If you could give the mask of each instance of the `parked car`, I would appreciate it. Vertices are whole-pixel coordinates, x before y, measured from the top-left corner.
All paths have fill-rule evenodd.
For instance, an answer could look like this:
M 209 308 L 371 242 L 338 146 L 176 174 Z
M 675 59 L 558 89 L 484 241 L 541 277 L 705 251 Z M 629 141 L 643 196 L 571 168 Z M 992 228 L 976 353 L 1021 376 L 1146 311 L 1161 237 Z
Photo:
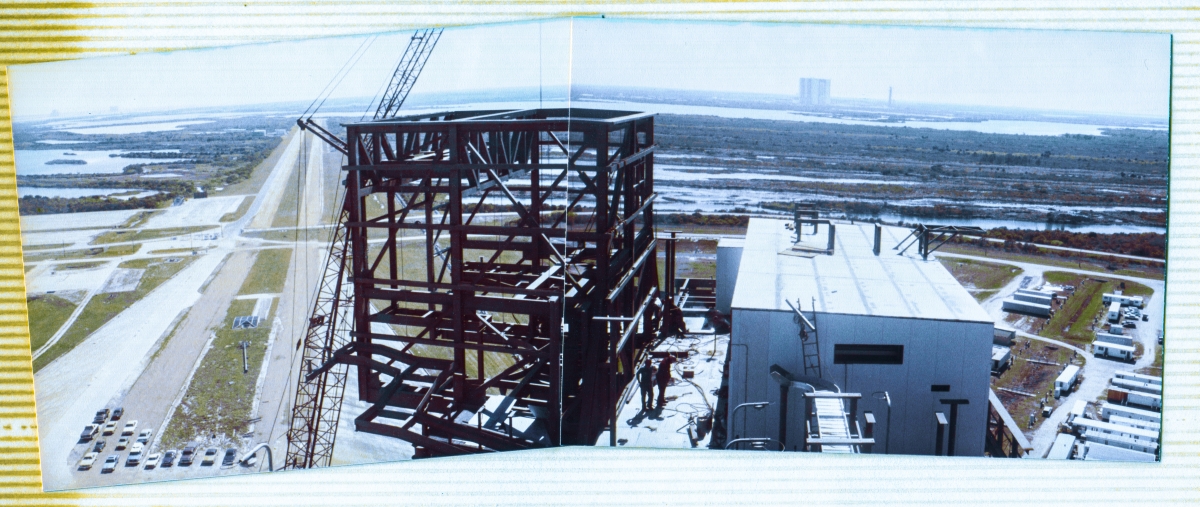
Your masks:
M 225 469 L 233 467 L 235 463 L 236 459 L 236 449 L 232 448 L 227 448 L 222 460 L 221 468 Z
M 178 453 L 174 450 L 168 450 L 163 456 L 160 467 L 172 467 Z
M 125 467 L 131 467 L 136 466 L 140 463 L 142 456 L 140 449 L 138 452 L 133 452 L 131 451 L 127 457 Z
M 87 442 L 92 440 L 99 432 L 99 426 L 92 424 L 88 424 L 81 433 L 80 438 L 80 442 Z
M 107 436 L 115 434 L 117 422 L 107 422 L 103 427 L 102 434 Z
M 111 473 L 114 471 L 119 460 L 119 455 L 113 454 L 107 457 L 102 467 L 101 472 L 104 473 Z
M 114 410 L 113 410 L 111 418 L 112 421 L 116 421 L 120 419 L 123 415 L 123 407 L 119 407 Z
M 143 443 L 147 443 L 151 437 L 154 431 L 148 429 L 141 431 L 136 441 Z
M 97 439 L 91 451 L 99 453 L 105 448 L 106 444 L 106 439 Z
M 90 470 L 98 456 L 98 452 L 89 452 L 84 455 L 78 466 L 78 470 Z
M 126 423 L 125 424 L 121 434 L 124 436 L 131 436 L 135 433 L 138 422 L 137 420 L 133 420 Z
M 145 449 L 145 445 L 139 442 L 134 442 L 130 448 L 132 453 L 142 453 Z
M 186 446 L 183 450 L 180 457 L 179 462 L 178 461 L 179 466 L 190 466 L 193 462 L 195 455 L 195 450 L 196 450 L 194 446 Z
M 239 462 L 241 466 L 249 468 L 257 465 L 257 453 L 250 455 Z
M 203 466 L 212 466 L 215 462 L 216 456 L 219 451 L 217 448 L 213 447 L 214 448 L 208 448 L 205 452 L 201 464 Z
M 101 425 L 105 423 L 109 417 L 110 413 L 109 409 L 106 408 L 101 410 L 97 411 L 94 417 L 93 424 Z
M 125 450 L 129 445 L 129 441 L 128 437 L 120 437 L 114 449 L 118 451 Z
M 144 468 L 145 470 L 149 470 L 153 469 L 157 467 L 161 458 L 161 453 L 152 453 L 147 456 L 146 461 Z

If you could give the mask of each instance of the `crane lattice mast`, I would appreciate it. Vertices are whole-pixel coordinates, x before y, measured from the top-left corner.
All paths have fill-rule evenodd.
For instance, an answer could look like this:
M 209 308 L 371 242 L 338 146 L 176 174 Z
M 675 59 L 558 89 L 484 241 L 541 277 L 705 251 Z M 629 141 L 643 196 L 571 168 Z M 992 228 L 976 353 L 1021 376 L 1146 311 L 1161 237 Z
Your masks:
M 288 446 L 283 468 L 292 469 L 328 466 L 331 462 L 348 370 L 347 365 L 335 362 L 334 354 L 348 343 L 351 321 L 348 313 L 353 305 L 353 289 L 346 277 L 350 260 L 346 227 L 350 202 L 343 202 L 338 222 L 332 238 L 321 282 L 304 337 L 296 345 L 302 352 L 299 378 L 287 438 Z M 442 28 L 418 30 L 411 39 L 376 110 L 375 120 L 395 117 L 415 84 L 442 32 Z M 300 128 L 308 131 L 342 153 L 348 154 L 347 143 L 314 121 L 311 116 L 296 120 Z

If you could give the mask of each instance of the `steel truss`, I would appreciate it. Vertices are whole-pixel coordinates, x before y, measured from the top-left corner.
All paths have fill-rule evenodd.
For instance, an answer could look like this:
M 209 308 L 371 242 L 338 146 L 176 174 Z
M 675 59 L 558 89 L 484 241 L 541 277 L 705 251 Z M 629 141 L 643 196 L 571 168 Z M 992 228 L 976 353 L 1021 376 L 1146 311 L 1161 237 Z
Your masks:
M 892 249 L 899 250 L 898 254 L 901 255 L 914 244 L 918 245 L 918 252 L 924 260 L 928 260 L 928 255 L 946 243 L 959 236 L 971 236 L 982 237 L 986 235 L 986 231 L 979 227 L 965 226 L 946 226 L 917 224 L 911 233 Z
M 419 457 L 592 443 L 615 421 L 618 399 L 657 332 L 662 309 L 657 292 L 658 280 L 653 215 L 653 114 L 597 110 L 536 109 L 515 111 L 462 111 L 347 124 L 345 228 L 349 276 L 353 290 L 350 339 L 304 376 L 310 384 L 344 364 L 358 369 L 358 397 L 373 405 L 355 420 L 355 429 L 403 439 L 413 444 Z

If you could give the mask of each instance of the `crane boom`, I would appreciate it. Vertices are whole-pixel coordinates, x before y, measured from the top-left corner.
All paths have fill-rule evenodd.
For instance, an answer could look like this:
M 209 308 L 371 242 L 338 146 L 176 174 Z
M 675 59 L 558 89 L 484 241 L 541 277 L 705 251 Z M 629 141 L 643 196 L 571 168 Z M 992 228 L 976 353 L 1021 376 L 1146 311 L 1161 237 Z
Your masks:
M 443 28 L 431 28 L 419 31 L 413 35 L 407 48 L 395 70 L 387 89 L 380 102 L 374 115 L 375 120 L 386 119 L 395 117 L 417 80 L 442 33 Z
M 347 366 L 335 363 L 334 355 L 350 342 L 349 315 L 344 315 L 353 304 L 354 296 L 352 286 L 346 279 L 350 260 L 346 224 L 350 215 L 351 203 L 343 202 L 340 217 L 332 238 L 326 264 L 305 335 L 297 345 L 301 352 L 302 362 L 287 440 L 288 447 L 283 466 L 288 469 L 328 466 L 331 462 L 347 376 Z M 394 73 L 375 114 L 375 120 L 395 117 L 412 88 L 442 33 L 442 28 L 420 30 L 414 34 Z M 315 122 L 310 117 L 296 120 L 300 128 L 308 131 L 343 154 L 349 154 L 349 144 Z

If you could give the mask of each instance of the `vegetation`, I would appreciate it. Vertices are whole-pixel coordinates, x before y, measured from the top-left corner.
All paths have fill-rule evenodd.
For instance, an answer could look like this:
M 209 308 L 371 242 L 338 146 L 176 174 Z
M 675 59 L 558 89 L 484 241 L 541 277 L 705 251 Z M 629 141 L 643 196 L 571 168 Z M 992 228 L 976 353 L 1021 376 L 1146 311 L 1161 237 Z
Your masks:
M 1094 232 L 1080 233 L 1061 230 L 1047 230 L 1043 231 L 999 228 L 989 230 L 986 237 L 1015 242 L 1025 242 L 1046 245 L 1123 254 L 1161 259 L 1165 259 L 1166 235 L 1159 233 L 1145 233 L 1135 234 L 1129 233 L 1099 234 Z
M 24 262 L 35 262 L 53 260 L 92 259 L 117 257 L 131 255 L 137 253 L 142 245 L 136 243 L 134 244 L 121 245 L 106 247 L 99 247 L 93 248 L 40 253 L 25 255 Z
M 246 196 L 239 205 L 239 207 L 233 212 L 225 214 L 219 219 L 223 223 L 236 221 L 246 214 L 255 198 L 254 196 Z
M 31 351 L 35 351 L 42 347 L 63 325 L 77 306 L 75 302 L 52 294 L 30 295 L 27 300 L 29 327 L 31 343 Z
M 179 448 L 191 441 L 201 441 L 212 444 L 229 442 L 248 429 L 256 382 L 262 365 L 270 330 L 270 319 L 254 329 L 231 329 L 234 317 L 251 314 L 256 300 L 233 300 L 224 319 L 185 393 L 162 436 L 161 444 L 162 448 Z M 244 371 L 242 349 L 238 346 L 242 341 L 249 342 L 246 352 L 248 371 Z
M 96 237 L 90 244 L 103 244 L 134 241 L 146 241 L 168 237 L 172 237 L 186 235 L 205 231 L 216 230 L 218 227 L 208 226 L 189 226 L 185 227 L 180 227 L 156 229 L 130 230 L 119 230 L 106 232 Z
M 76 320 L 62 337 L 33 362 L 35 372 L 80 344 L 95 331 L 133 304 L 141 299 L 190 263 L 195 258 L 183 258 L 178 262 L 166 262 L 160 259 L 138 259 L 125 262 L 118 266 L 123 268 L 146 269 L 135 291 L 103 294 L 97 294 L 89 301 Z
M 19 211 L 21 215 L 29 215 L 134 209 L 159 208 L 167 205 L 178 196 L 189 196 L 194 191 L 190 183 L 173 180 L 164 180 L 154 179 L 133 181 L 111 182 L 102 177 L 84 178 L 76 178 L 66 182 L 60 181 L 63 177 L 56 175 L 54 181 L 39 181 L 39 176 L 24 176 L 23 180 L 28 179 L 28 184 L 36 184 L 40 186 L 58 186 L 70 188 L 81 188 L 104 187 L 112 185 L 130 185 L 147 190 L 156 190 L 160 193 L 144 197 L 123 199 L 112 196 L 95 196 L 72 198 L 36 196 L 19 197 Z
M 1110 259 L 1097 256 L 1070 252 L 1045 250 L 1028 245 L 1007 250 L 1000 245 L 982 247 L 976 244 L 958 243 L 942 245 L 937 254 L 960 254 L 990 257 L 999 259 L 1092 271 L 1102 274 L 1113 274 L 1160 280 L 1165 279 L 1165 268 L 1160 264 L 1149 265 L 1136 261 L 1128 261 L 1120 259 Z
M 1150 296 L 1153 292 L 1149 287 L 1129 281 L 1110 281 L 1072 273 L 1060 272 L 1045 272 L 1044 277 L 1048 282 L 1058 285 L 1074 285 L 1075 291 L 1069 295 L 1046 324 L 1040 335 L 1065 341 L 1083 347 L 1095 340 L 1094 326 L 1104 322 L 1106 307 L 1102 300 L 1102 295 L 1124 287 L 1124 294 L 1133 295 Z
M 938 259 L 963 286 L 974 293 L 981 291 L 1001 289 L 1024 271 L 1012 266 L 958 258 L 940 258 Z
M 250 294 L 275 294 L 283 291 L 286 278 L 291 261 L 292 249 L 270 249 L 260 251 L 250 272 L 239 291 L 239 295 Z
M 118 228 L 131 228 L 140 227 L 153 217 L 165 212 L 161 210 L 154 210 L 150 211 L 141 211 L 134 214 L 122 224 Z

